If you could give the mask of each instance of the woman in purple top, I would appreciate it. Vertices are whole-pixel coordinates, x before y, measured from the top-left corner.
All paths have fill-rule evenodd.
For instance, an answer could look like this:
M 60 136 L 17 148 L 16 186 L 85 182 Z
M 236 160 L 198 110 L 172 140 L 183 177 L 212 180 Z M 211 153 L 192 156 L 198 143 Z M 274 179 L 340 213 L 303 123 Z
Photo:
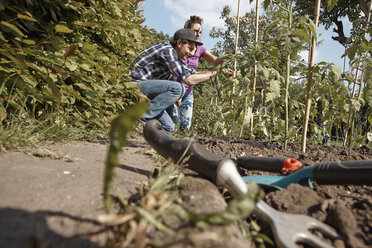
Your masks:
M 180 129 L 182 130 L 189 129 L 191 125 L 193 106 L 193 97 L 192 86 L 188 86 L 184 84 L 185 89 L 185 93 L 182 99 L 177 102 L 177 103 L 180 108 L 182 114 L 179 115 Z M 192 68 L 197 69 L 200 58 L 203 58 L 209 62 L 216 65 L 221 64 L 228 56 L 217 57 L 208 51 L 205 47 L 201 45 L 202 46 L 197 46 L 195 53 L 187 58 L 186 60 L 182 60 L 186 63 Z M 184 28 L 195 30 L 196 40 L 199 40 L 202 33 L 202 18 L 194 15 L 189 17 L 191 18 L 185 22 Z

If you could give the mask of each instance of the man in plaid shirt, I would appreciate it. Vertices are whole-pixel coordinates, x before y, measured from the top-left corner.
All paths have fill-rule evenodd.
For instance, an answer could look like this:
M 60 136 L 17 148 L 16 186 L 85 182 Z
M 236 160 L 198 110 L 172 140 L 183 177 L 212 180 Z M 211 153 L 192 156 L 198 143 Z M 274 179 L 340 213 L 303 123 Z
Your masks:
M 203 44 L 195 39 L 195 31 L 188 29 L 182 29 L 177 31 L 171 41 L 150 46 L 143 50 L 134 61 L 135 68 L 130 74 L 133 80 L 137 81 L 141 91 L 150 99 L 150 106 L 148 111 L 142 116 L 141 121 L 145 122 L 151 119 L 158 119 L 166 131 L 171 131 L 175 130 L 175 124 L 172 118 L 171 108 L 177 100 L 181 99 L 184 93 L 184 88 L 181 82 L 190 85 L 195 85 L 199 83 L 207 81 L 213 77 L 216 73 L 215 71 L 207 71 L 196 73 L 194 69 L 187 67 L 189 66 L 181 61 L 194 53 L 196 46 Z

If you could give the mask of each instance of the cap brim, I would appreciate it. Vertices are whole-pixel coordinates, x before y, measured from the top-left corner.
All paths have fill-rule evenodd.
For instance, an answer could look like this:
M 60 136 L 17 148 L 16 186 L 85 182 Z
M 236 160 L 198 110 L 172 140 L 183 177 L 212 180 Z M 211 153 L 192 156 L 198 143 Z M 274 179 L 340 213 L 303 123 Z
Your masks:
M 203 45 L 203 43 L 195 40 L 188 40 L 196 44 L 197 45 Z

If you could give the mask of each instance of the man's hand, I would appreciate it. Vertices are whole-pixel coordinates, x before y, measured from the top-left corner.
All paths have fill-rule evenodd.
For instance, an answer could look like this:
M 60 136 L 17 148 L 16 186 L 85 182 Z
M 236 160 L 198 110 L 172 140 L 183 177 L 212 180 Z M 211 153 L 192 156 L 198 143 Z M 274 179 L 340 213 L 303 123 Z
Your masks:
M 178 99 L 176 103 L 178 107 L 179 106 L 180 108 L 182 100 L 180 98 L 179 101 Z
M 172 81 L 177 81 L 177 78 L 172 75 L 170 75 L 172 76 L 168 79 Z

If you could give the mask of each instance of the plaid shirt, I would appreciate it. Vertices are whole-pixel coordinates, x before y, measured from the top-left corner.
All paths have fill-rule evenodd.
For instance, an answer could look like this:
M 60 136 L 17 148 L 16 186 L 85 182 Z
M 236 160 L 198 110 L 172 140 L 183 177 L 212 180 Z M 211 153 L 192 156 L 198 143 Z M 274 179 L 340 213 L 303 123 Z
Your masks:
M 195 71 L 193 68 L 189 68 L 178 56 L 176 51 L 169 42 L 166 42 L 150 46 L 143 50 L 134 61 L 134 70 L 129 74 L 134 80 L 138 81 L 142 81 L 155 79 L 170 80 L 174 79 L 179 82 L 180 82 L 187 78 L 191 75 L 195 73 Z

